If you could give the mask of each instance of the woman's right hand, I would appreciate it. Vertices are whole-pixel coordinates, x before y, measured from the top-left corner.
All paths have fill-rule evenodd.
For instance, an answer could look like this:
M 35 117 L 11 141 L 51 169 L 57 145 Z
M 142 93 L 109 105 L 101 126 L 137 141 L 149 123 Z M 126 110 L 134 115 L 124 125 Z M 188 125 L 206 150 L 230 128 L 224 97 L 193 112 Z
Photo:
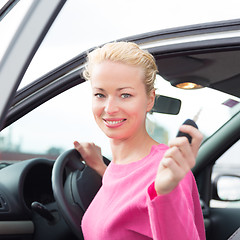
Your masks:
M 87 165 L 93 169 L 102 177 L 107 167 L 103 160 L 103 158 L 101 152 L 101 148 L 93 143 L 85 143 L 87 142 L 81 143 L 75 141 L 74 144 L 75 149 L 80 153 L 83 159 L 86 163 Z

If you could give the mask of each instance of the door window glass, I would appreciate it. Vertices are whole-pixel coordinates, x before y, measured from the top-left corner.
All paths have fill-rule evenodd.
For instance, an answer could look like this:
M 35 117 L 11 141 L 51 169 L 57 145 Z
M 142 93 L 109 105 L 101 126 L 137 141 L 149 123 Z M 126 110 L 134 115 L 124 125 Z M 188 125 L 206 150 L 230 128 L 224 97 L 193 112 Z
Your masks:
M 91 112 L 91 94 L 89 82 L 85 82 L 61 94 L 42 105 L 14 123 L 5 129 L 0 134 L 0 160 L 23 160 L 39 156 L 44 156 L 48 158 L 56 158 L 61 153 L 66 150 L 73 148 L 73 141 L 77 140 L 81 142 L 93 142 L 102 147 L 102 152 L 106 157 L 110 157 L 109 141 L 97 126 Z M 5 157 L 7 154 L 8 158 Z
M 213 181 L 218 177 L 222 175 L 226 175 L 221 177 L 218 181 L 218 193 L 222 200 L 223 199 L 233 199 L 240 199 L 240 188 L 239 184 L 240 180 L 240 140 L 236 143 L 217 160 L 213 168 L 212 178 L 212 182 Z M 235 207 L 239 208 L 240 206 L 240 201 L 225 201 L 211 200 L 210 202 L 210 206 L 213 207 Z

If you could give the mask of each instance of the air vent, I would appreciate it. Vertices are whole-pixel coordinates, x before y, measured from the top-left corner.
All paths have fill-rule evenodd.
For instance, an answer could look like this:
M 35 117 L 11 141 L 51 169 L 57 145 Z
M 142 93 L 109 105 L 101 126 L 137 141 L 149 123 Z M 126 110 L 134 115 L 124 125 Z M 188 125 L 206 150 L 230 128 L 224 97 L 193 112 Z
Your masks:
M 1 193 L 0 196 L 0 212 L 5 212 L 9 210 L 8 205 L 5 199 Z

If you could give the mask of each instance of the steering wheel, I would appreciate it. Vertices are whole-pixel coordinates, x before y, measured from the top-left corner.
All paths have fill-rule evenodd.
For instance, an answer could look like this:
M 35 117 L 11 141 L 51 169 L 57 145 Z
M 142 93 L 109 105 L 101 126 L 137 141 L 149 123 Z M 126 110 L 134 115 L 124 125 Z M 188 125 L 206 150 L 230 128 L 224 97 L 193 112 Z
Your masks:
M 102 179 L 100 175 L 91 168 L 85 165 L 80 154 L 76 149 L 72 149 L 65 152 L 59 156 L 54 164 L 52 172 L 52 185 L 53 193 L 59 209 L 65 220 L 68 224 L 74 233 L 79 239 L 83 239 L 81 227 L 81 220 L 85 211 L 99 189 L 102 184 Z

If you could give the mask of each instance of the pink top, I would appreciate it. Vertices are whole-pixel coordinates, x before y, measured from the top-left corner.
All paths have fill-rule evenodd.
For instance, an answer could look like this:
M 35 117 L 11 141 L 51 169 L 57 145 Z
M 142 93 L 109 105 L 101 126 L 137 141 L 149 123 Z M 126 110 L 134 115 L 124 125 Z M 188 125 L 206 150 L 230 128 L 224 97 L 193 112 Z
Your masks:
M 103 185 L 90 205 L 85 214 L 82 221 L 82 227 L 85 240 L 145 240 L 149 239 L 160 240 L 190 240 L 205 239 L 205 233 L 202 213 L 199 200 L 198 192 L 192 172 L 189 172 L 185 177 L 171 193 L 165 195 L 157 196 L 154 186 L 154 182 L 159 163 L 168 147 L 165 145 L 158 145 L 152 147 L 150 154 L 141 160 L 128 164 L 122 165 L 111 162 L 106 171 L 103 178 Z

